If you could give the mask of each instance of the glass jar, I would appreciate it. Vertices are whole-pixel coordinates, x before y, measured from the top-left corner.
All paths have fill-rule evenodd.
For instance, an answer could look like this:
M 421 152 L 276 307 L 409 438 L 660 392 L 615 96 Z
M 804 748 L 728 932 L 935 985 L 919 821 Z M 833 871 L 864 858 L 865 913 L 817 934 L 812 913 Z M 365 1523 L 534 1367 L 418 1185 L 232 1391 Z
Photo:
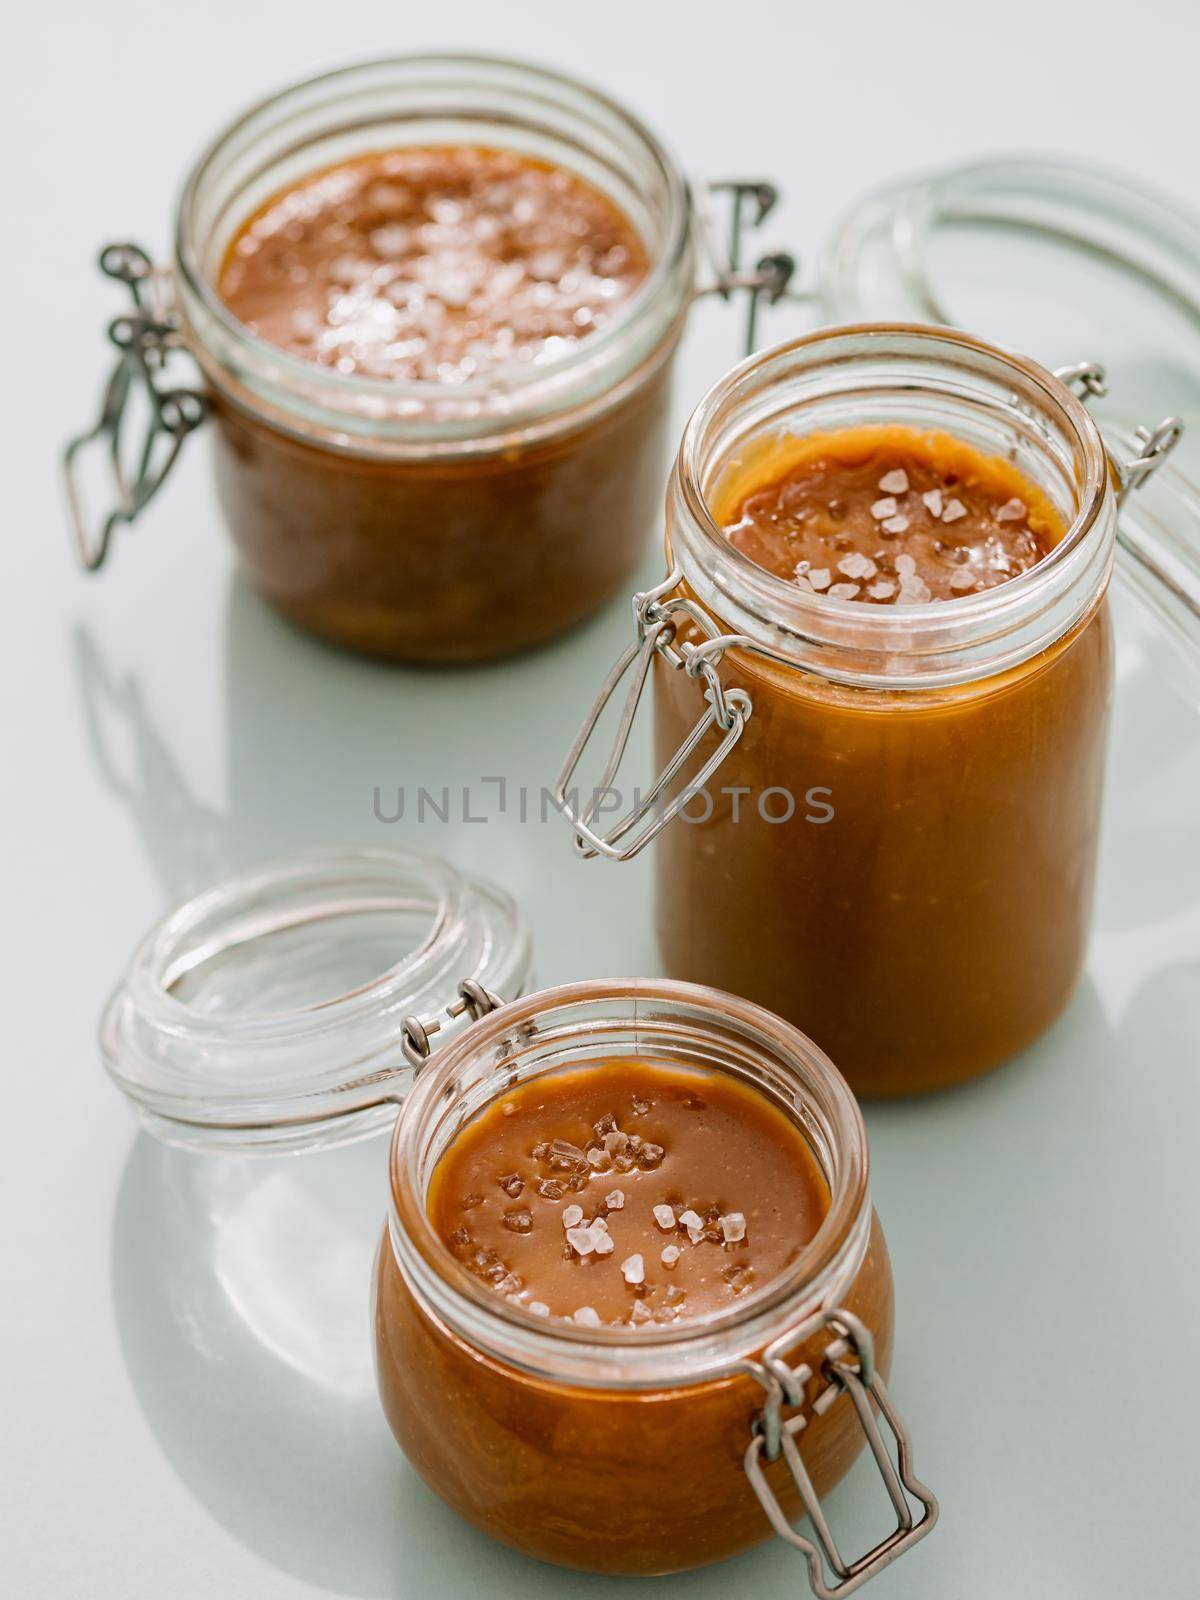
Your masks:
M 614 979 L 525 994 L 530 952 L 518 913 L 500 890 L 462 878 L 445 863 L 387 850 L 313 853 L 246 872 L 176 908 L 145 936 L 101 1018 L 101 1052 L 108 1070 L 154 1136 L 199 1151 L 287 1153 L 341 1143 L 392 1127 L 389 1215 L 375 1264 L 374 1317 L 379 1393 L 392 1428 L 416 1469 L 453 1508 L 490 1534 L 538 1557 L 593 1571 L 659 1573 L 716 1561 L 778 1533 L 802 1554 L 816 1595 L 847 1594 L 925 1535 L 937 1520 L 936 1500 L 913 1474 L 909 1438 L 886 1392 L 893 1347 L 893 1282 L 886 1247 L 870 1198 L 865 1130 L 855 1100 L 827 1057 L 799 1032 L 752 1003 L 689 984 Z M 435 1163 L 460 1125 L 517 1082 L 591 1060 L 643 1053 L 734 1075 L 770 1099 L 802 1132 L 829 1185 L 830 1206 L 814 1238 L 785 1273 L 703 1319 L 619 1330 L 548 1321 L 486 1289 L 436 1237 L 425 1203 Z M 893 1511 L 894 1529 L 860 1558 L 842 1557 L 820 1502 L 848 1468 L 868 1442 Z M 505 1005 L 490 983 L 503 982 L 518 997 Z
M 163 480 L 188 432 L 210 415 L 219 502 L 249 579 L 270 602 L 300 626 L 337 644 L 383 657 L 425 662 L 477 661 L 529 647 L 572 628 L 626 580 L 656 516 L 668 448 L 666 433 L 673 357 L 697 286 L 693 199 L 678 165 L 650 131 L 620 106 L 580 82 L 521 63 L 470 56 L 413 56 L 367 63 L 294 85 L 253 108 L 217 136 L 187 176 L 177 210 L 171 266 L 157 271 L 137 246 L 110 246 L 100 264 L 132 289 L 135 307 L 109 329 L 119 353 L 97 425 L 68 448 L 68 482 L 79 554 L 89 568 L 103 562 L 113 528 L 138 516 Z M 260 340 L 231 314 L 213 286 L 226 251 L 241 224 L 271 195 L 324 166 L 380 149 L 428 143 L 496 145 L 564 167 L 598 187 L 631 220 L 650 256 L 649 276 L 612 321 L 557 358 L 458 383 L 374 379 L 319 366 Z M 113 505 L 93 531 L 83 503 L 83 449 L 95 441 L 111 459 Z M 183 349 L 201 369 L 201 388 L 171 386 L 166 373 L 172 352 Z M 736 185 L 739 220 L 743 193 L 757 194 L 765 213 L 770 186 Z M 737 259 L 729 259 L 712 286 L 728 296 Z M 148 419 L 131 438 L 135 399 Z
M 904 1484 L 923 1509 L 919 1521 L 897 1496 L 897 1531 L 859 1564 L 841 1560 L 816 1504 L 844 1475 L 868 1438 L 881 1447 L 867 1392 L 899 1435 L 883 1386 L 893 1351 L 893 1285 L 884 1237 L 869 1200 L 866 1136 L 856 1104 L 829 1059 L 798 1032 L 755 1005 L 702 987 L 659 981 L 608 981 L 542 991 L 477 1023 L 421 1074 L 393 1134 L 390 1167 L 392 1208 L 376 1271 L 375 1320 L 379 1384 L 388 1421 L 409 1458 L 437 1493 L 477 1527 L 530 1555 L 572 1567 L 611 1573 L 661 1574 L 699 1566 L 737 1554 L 782 1529 L 820 1568 L 814 1542 L 798 1537 L 789 1524 L 806 1509 L 835 1576 L 866 1572 L 928 1530 L 936 1513 L 932 1496 L 907 1473 Z M 787 1274 L 716 1315 L 652 1331 L 582 1328 L 541 1318 L 487 1288 L 444 1248 L 430 1226 L 424 1201 L 437 1159 L 463 1123 L 515 1084 L 584 1061 L 635 1054 L 699 1065 L 747 1080 L 781 1107 L 805 1133 L 829 1184 L 831 1204 L 819 1232 Z
M 994 1068 L 1043 1032 L 1065 1006 L 1082 969 L 1092 904 L 1112 672 L 1110 626 L 1104 599 L 1114 558 L 1119 499 L 1153 470 L 1170 441 L 1165 435 L 1123 468 L 1115 467 L 1094 420 L 1061 376 L 957 332 L 880 324 L 821 332 L 749 360 L 717 384 L 690 418 L 666 503 L 668 580 L 636 601 L 637 633 L 571 753 L 556 790 L 584 853 L 628 857 L 658 834 L 656 890 L 659 943 L 670 975 L 739 991 L 803 1027 L 834 1056 L 857 1093 L 890 1096 L 941 1088 Z M 975 596 L 923 605 L 867 607 L 805 593 L 758 567 L 730 545 L 708 510 L 716 482 L 764 438 L 889 422 L 943 431 L 1011 462 L 1051 499 L 1068 533 L 1031 571 Z M 636 689 L 652 675 L 659 780 L 602 836 L 594 824 L 612 800 L 623 738 L 587 802 L 570 785 L 606 698 L 631 668 Z M 1197 612 L 1194 556 L 1188 588 L 1165 590 L 1180 630 L 1194 642 Z M 1149 561 L 1150 539 L 1133 541 Z

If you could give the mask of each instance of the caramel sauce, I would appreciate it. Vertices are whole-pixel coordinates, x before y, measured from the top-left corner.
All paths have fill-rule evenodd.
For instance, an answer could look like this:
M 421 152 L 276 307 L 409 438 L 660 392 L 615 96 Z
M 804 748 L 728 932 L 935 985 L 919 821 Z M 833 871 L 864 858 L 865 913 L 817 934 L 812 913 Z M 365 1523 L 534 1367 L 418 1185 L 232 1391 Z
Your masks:
M 1064 535 L 1063 521 L 1044 493 L 1006 460 L 987 455 L 951 436 L 894 425 L 853 428 L 766 443 L 738 463 L 719 484 L 712 509 L 730 544 L 764 569 L 808 592 L 874 605 L 917 604 L 960 598 L 987 590 L 1034 567 Z
M 374 153 L 313 173 L 272 198 L 242 226 L 228 249 L 216 286 L 228 309 L 256 335 L 283 350 L 343 373 L 378 379 L 455 383 L 488 377 L 516 365 L 551 361 L 612 320 L 649 271 L 646 250 L 627 216 L 594 186 L 567 170 L 510 151 L 474 146 L 412 147 Z
M 830 1205 L 827 1185 L 802 1131 L 764 1093 L 725 1074 L 654 1060 L 627 1059 L 588 1064 L 530 1079 L 491 1104 L 459 1131 L 434 1170 L 427 1201 L 432 1226 L 448 1249 L 491 1288 L 537 1313 L 593 1326 L 685 1322 L 722 1309 L 749 1292 L 766 1286 L 800 1258 Z

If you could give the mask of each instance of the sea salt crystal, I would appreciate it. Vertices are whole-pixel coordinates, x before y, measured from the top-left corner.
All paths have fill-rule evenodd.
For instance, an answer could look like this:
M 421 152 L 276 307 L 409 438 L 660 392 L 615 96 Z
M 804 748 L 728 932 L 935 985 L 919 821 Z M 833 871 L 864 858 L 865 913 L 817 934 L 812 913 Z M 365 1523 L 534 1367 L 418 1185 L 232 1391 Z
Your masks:
M 595 1251 L 595 1244 L 590 1228 L 579 1227 L 573 1226 L 567 1230 L 566 1236 L 569 1244 L 580 1256 L 587 1256 Z
M 608 1194 L 605 1198 L 604 1204 L 611 1210 L 618 1210 L 623 1208 L 625 1203 L 625 1199 L 623 1191 L 616 1189 Z
M 1026 514 L 1026 506 L 1021 499 L 1014 497 L 998 508 L 994 515 L 998 522 L 1016 521 L 1021 520 Z
M 519 1208 L 505 1213 L 502 1220 L 505 1227 L 512 1231 L 519 1233 L 526 1233 L 532 1230 L 532 1215 L 528 1208 Z
M 545 1303 L 538 1301 L 531 1301 L 526 1308 L 532 1313 L 539 1316 L 549 1316 L 549 1307 Z
M 898 503 L 894 497 L 888 496 L 877 500 L 870 508 L 872 517 L 880 521 L 894 516 L 898 510 Z
M 896 586 L 893 582 L 887 579 L 881 579 L 869 586 L 867 593 L 870 597 L 877 600 L 885 600 L 891 598 L 895 592 Z
M 952 590 L 964 591 L 975 587 L 976 580 L 972 572 L 966 569 L 961 569 L 953 573 L 949 581 Z
M 943 515 L 944 501 L 942 491 L 937 489 L 923 493 L 921 499 L 933 517 L 940 519 Z
M 897 603 L 902 604 L 923 604 L 932 600 L 931 592 L 921 578 L 913 577 L 902 581 Z
M 733 1212 L 720 1217 L 719 1224 L 726 1243 L 736 1243 L 745 1239 L 747 1230 L 744 1214 L 737 1212 Z
M 894 515 L 883 521 L 881 525 L 884 532 L 888 534 L 901 534 L 909 528 L 909 518 L 903 515 Z
M 603 1232 L 608 1233 L 608 1227 L 607 1218 L 602 1215 L 597 1215 L 590 1225 L 594 1230 L 598 1229 Z
M 967 515 L 966 507 L 959 499 L 953 498 L 946 505 L 942 515 L 942 522 L 954 522 Z
M 902 577 L 915 575 L 916 570 L 915 558 L 909 554 L 904 553 L 896 557 L 895 566 L 897 573 Z
M 672 1208 L 664 1203 L 653 1206 L 653 1215 L 658 1226 L 665 1231 L 672 1231 L 676 1225 L 676 1219 Z
M 632 1323 L 644 1323 L 652 1320 L 653 1314 L 644 1301 L 639 1299 L 634 1302 L 630 1315 Z
M 909 482 L 906 472 L 902 469 L 895 469 L 885 474 L 879 481 L 879 487 L 885 494 L 896 495 L 904 493 L 908 490 Z
M 831 581 L 831 575 L 828 569 L 812 569 L 808 574 L 809 583 L 814 590 L 819 591 L 827 589 Z
M 689 1209 L 680 1214 L 679 1223 L 687 1229 L 690 1241 L 694 1244 L 698 1243 L 703 1235 L 704 1227 L 704 1220 L 693 1210 Z
M 860 591 L 861 586 L 857 583 L 847 582 L 840 582 L 832 585 L 828 591 L 830 597 L 841 599 L 853 599 Z
M 612 1253 L 615 1248 L 615 1244 L 608 1232 L 593 1224 L 590 1231 L 593 1247 L 597 1255 L 604 1256 Z
M 593 1168 L 598 1168 L 605 1164 L 607 1160 L 606 1152 L 600 1146 L 590 1146 L 585 1153 L 588 1164 Z
M 807 576 L 803 574 L 797 574 L 792 581 L 795 586 L 803 592 L 812 593 L 814 588 Z
M 838 561 L 838 571 L 852 579 L 868 579 L 874 576 L 877 570 L 876 564 L 870 557 L 858 552 L 853 552 Z
M 810 561 L 806 559 L 802 559 L 796 565 L 794 569 L 794 575 L 798 577 L 806 575 L 809 570 L 811 565 Z
M 577 1324 L 592 1327 L 601 1327 L 601 1320 L 595 1309 L 589 1306 L 583 1306 L 576 1310 L 573 1316 L 573 1321 Z
M 668 1268 L 673 1268 L 682 1253 L 679 1247 L 673 1244 L 669 1244 L 661 1251 L 661 1260 L 664 1266 Z
M 561 1215 L 562 1224 L 565 1229 L 575 1228 L 582 1223 L 584 1215 L 582 1207 L 577 1204 L 572 1204 L 565 1207 Z
M 643 1256 L 638 1252 L 626 1258 L 621 1265 L 621 1271 L 626 1283 L 634 1286 L 642 1284 L 645 1279 L 644 1263 Z

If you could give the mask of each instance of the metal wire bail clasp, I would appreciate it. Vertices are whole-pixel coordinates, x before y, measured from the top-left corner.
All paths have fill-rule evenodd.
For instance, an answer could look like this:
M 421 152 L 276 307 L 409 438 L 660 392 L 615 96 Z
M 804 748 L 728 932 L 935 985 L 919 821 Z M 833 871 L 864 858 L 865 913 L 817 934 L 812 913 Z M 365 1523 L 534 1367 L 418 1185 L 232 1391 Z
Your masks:
M 858 1317 L 836 1307 L 819 1313 L 769 1346 L 750 1370 L 769 1395 L 744 1456 L 745 1471 L 776 1533 L 806 1556 L 810 1585 L 818 1600 L 837 1600 L 850 1595 L 931 1531 L 938 1517 L 938 1500 L 913 1474 L 910 1436 L 890 1400 L 885 1383 L 875 1367 L 872 1335 Z M 864 1555 L 848 1561 L 840 1552 L 804 1464 L 797 1441 L 812 1414 L 823 1415 L 845 1394 L 853 1406 L 897 1516 L 895 1529 Z M 811 1540 L 796 1530 L 767 1479 L 764 1464 L 783 1456 L 816 1538 Z M 818 1374 L 806 1363 L 792 1369 L 785 1356 L 820 1333 L 826 1327 L 835 1335 L 823 1352 Z M 806 1387 L 816 1375 L 825 1383 L 807 1407 Z M 894 1441 L 895 1461 L 881 1430 L 881 1418 Z M 784 1406 L 802 1408 L 785 1420 Z M 827 1568 L 835 1577 L 827 1582 Z
M 119 354 L 108 378 L 96 424 L 70 440 L 64 452 L 63 465 L 69 515 L 78 557 L 87 571 L 97 570 L 105 560 L 116 526 L 133 522 L 158 490 L 176 460 L 183 439 L 203 421 L 207 407 L 203 393 L 192 387 L 168 387 L 162 380 L 170 354 L 183 346 L 176 320 L 167 307 L 160 277 L 144 249 L 129 242 L 105 246 L 98 262 L 103 273 L 128 287 L 134 308 L 112 320 L 107 334 Z M 80 471 L 84 451 L 95 442 L 104 447 L 113 484 L 113 500 L 100 515 L 93 532 L 84 502 Z M 127 463 L 123 431 L 133 394 L 140 388 L 149 406 L 142 438 Z
M 739 635 L 721 635 L 702 608 L 677 592 L 682 576 L 676 568 L 660 586 L 634 596 L 635 637 L 608 674 L 566 758 L 553 790 L 554 803 L 574 829 L 574 848 L 587 860 L 599 854 L 616 861 L 633 858 L 701 791 L 740 738 L 753 709 L 749 695 L 740 689 L 725 689 L 717 670 L 722 654 L 730 648 L 750 642 Z M 604 835 L 591 826 L 608 799 L 620 806 L 621 796 L 613 786 L 628 744 L 636 712 L 656 655 L 673 668 L 704 681 L 704 709 L 696 723 L 647 792 L 634 791 L 633 803 Z M 570 786 L 604 711 L 628 675 L 630 682 L 609 756 L 588 801 L 582 806 Z M 720 743 L 689 782 L 667 803 L 668 790 L 711 728 L 721 731 Z M 686 618 L 707 636 L 703 643 L 677 642 L 676 616 Z
M 787 294 L 796 271 L 797 261 L 791 253 L 780 250 L 761 256 L 752 269 L 743 266 L 742 255 L 746 232 L 761 225 L 779 202 L 779 191 L 773 183 L 760 179 L 732 179 L 710 183 L 697 195 L 697 217 L 701 247 L 714 276 L 712 281 L 698 289 L 697 295 L 715 294 L 727 302 L 738 292 L 746 294 L 745 355 L 753 354 L 757 344 L 757 326 L 761 302 L 774 305 Z M 716 196 L 729 196 L 728 224 L 723 231 L 714 214 Z
M 410 1064 L 418 1069 L 425 1064 L 433 1050 L 432 1035 L 440 1031 L 443 1024 L 441 1016 L 421 1018 L 415 1015 L 403 1017 L 401 1028 L 401 1041 L 403 1053 Z M 474 1023 L 505 1004 L 501 998 L 473 979 L 467 978 L 458 983 L 457 998 L 445 1008 L 444 1016 L 453 1021 L 467 1012 Z

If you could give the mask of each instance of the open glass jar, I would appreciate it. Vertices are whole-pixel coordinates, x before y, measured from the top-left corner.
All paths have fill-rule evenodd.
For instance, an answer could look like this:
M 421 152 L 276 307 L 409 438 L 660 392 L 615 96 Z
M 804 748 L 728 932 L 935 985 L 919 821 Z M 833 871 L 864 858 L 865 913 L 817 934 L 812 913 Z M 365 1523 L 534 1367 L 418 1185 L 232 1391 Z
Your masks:
M 145 937 L 101 1021 L 101 1049 L 107 1068 L 155 1136 L 199 1150 L 300 1151 L 367 1135 L 391 1124 L 390 1206 L 375 1273 L 375 1332 L 380 1393 L 391 1425 L 414 1466 L 448 1503 L 488 1533 L 538 1557 L 594 1571 L 658 1573 L 715 1561 L 779 1533 L 803 1555 L 816 1595 L 849 1594 L 931 1530 L 937 1502 L 913 1474 L 910 1442 L 885 1388 L 893 1344 L 893 1289 L 886 1247 L 870 1201 L 865 1131 L 854 1099 L 827 1057 L 794 1029 L 751 1003 L 691 985 L 636 980 L 584 983 L 523 995 L 529 947 L 511 901 L 427 859 L 377 850 L 310 855 L 243 874 L 175 910 Z M 646 1054 L 731 1075 L 766 1096 L 801 1132 L 827 1183 L 830 1203 L 816 1234 L 784 1273 L 710 1315 L 675 1326 L 592 1328 L 545 1318 L 483 1286 L 437 1238 L 426 1208 L 432 1170 L 458 1127 L 518 1083 L 587 1062 Z M 893 1513 L 893 1530 L 859 1558 L 840 1554 L 820 1501 L 846 1471 L 868 1442 Z M 518 998 L 503 1004 L 488 981 L 506 981 Z M 457 986 L 447 975 L 455 952 L 464 961 Z M 378 971 L 398 945 L 411 953 Z M 435 1051 L 448 1024 L 456 1036 Z
M 962 334 L 910 325 L 871 325 L 818 333 L 750 359 L 709 391 L 686 428 L 667 499 L 667 580 L 635 601 L 636 637 L 607 682 L 560 775 L 556 793 L 583 853 L 628 858 L 658 835 L 656 922 L 669 973 L 741 992 L 809 1030 L 864 1095 L 898 1095 L 943 1087 L 995 1067 L 1043 1031 L 1067 1003 L 1085 956 L 1097 846 L 1111 672 L 1109 621 L 1104 604 L 1124 494 L 1149 479 L 1175 436 L 1175 424 L 1118 463 L 1070 382 L 1097 383 L 1095 369 L 1059 375 Z M 715 485 L 766 440 L 861 425 L 898 423 L 944 432 L 1014 464 L 1059 510 L 1066 534 L 1036 566 L 986 592 L 946 602 L 877 608 L 808 593 L 758 567 L 730 545 L 710 510 Z M 1162 473 L 1152 516 L 1124 512 L 1124 537 L 1178 637 L 1195 653 L 1200 601 L 1191 492 Z M 659 777 L 627 807 L 615 781 L 637 699 L 652 676 Z M 613 752 L 595 788 L 581 797 L 576 772 L 605 705 L 629 672 L 634 680 Z M 1164 526 L 1161 496 L 1173 496 Z
M 655 518 L 669 448 L 666 434 L 672 361 L 697 286 L 694 202 L 680 168 L 651 132 L 624 109 L 581 83 L 525 64 L 481 57 L 415 56 L 367 63 L 294 85 L 257 105 L 215 137 L 183 183 L 170 265 L 158 270 L 137 246 L 111 245 L 100 258 L 105 272 L 129 285 L 135 305 L 109 328 L 119 353 L 96 426 L 68 447 L 68 482 L 79 556 L 90 569 L 102 564 L 114 527 L 139 515 L 162 482 L 186 435 L 211 416 L 218 498 L 246 571 L 255 587 L 298 625 L 337 644 L 379 656 L 428 662 L 481 660 L 531 646 L 575 626 L 626 580 Z M 465 381 L 402 381 L 320 366 L 262 340 L 232 314 L 215 287 L 225 254 L 240 228 L 271 196 L 334 163 L 407 146 L 495 147 L 550 164 L 583 178 L 617 206 L 643 242 L 649 265 L 643 282 L 609 322 L 551 359 L 516 363 Z M 81 479 L 91 445 L 108 461 L 108 509 L 90 524 Z M 769 185 L 733 185 L 738 240 L 747 197 L 763 215 L 772 197 Z M 179 386 L 168 377 L 168 361 L 182 349 L 200 366 L 201 386 Z M 739 273 L 731 256 L 709 286 L 724 293 L 773 278 Z

